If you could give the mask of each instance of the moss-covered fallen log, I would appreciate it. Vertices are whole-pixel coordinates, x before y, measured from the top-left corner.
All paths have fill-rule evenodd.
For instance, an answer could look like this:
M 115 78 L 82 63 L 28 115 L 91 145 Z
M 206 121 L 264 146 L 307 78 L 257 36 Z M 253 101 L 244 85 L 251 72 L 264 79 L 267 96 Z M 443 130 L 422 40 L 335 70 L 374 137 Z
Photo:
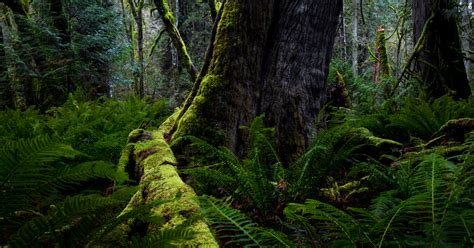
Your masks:
M 158 228 L 147 224 L 146 233 L 150 235 L 163 229 L 175 228 L 193 216 L 199 210 L 199 201 L 193 189 L 182 181 L 175 167 L 177 161 L 172 151 L 163 136 L 163 132 L 166 128 L 166 122 L 159 130 L 151 132 L 140 129 L 133 131 L 129 136 L 129 142 L 122 155 L 119 165 L 119 169 L 127 171 L 131 177 L 139 180 L 140 190 L 134 195 L 125 209 L 124 208 L 123 214 L 144 205 L 149 204 L 155 201 L 169 200 L 170 201 L 152 208 L 150 215 L 165 219 L 165 224 Z M 199 220 L 192 223 L 188 228 L 195 233 L 194 238 L 175 245 L 186 247 L 218 247 L 218 246 L 207 224 L 203 220 Z M 129 233 L 134 231 L 133 226 L 128 228 Z

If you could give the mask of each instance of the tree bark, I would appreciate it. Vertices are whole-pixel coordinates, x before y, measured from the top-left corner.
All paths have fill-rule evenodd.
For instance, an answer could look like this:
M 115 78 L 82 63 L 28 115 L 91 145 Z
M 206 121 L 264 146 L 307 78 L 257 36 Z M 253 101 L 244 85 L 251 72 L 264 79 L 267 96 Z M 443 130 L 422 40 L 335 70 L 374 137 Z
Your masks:
M 471 91 L 473 87 L 474 86 L 471 81 L 472 81 L 471 68 L 472 67 L 471 56 L 470 51 L 472 51 L 472 44 L 473 42 L 471 38 L 472 34 L 471 22 L 472 10 L 469 9 L 469 0 L 462 0 L 462 21 L 461 25 L 462 35 L 462 41 L 464 58 L 464 62 L 467 74 L 468 79 L 471 83 Z
M 342 49 L 342 58 L 345 60 L 347 60 L 347 42 L 346 31 L 344 13 L 342 8 L 342 10 L 340 15 L 340 19 L 339 23 L 340 27 L 339 33 L 340 32 L 340 42 Z
M 136 35 L 135 40 L 132 40 L 135 45 L 134 49 L 136 49 L 136 53 L 134 56 L 134 62 L 138 63 L 138 70 L 134 71 L 134 78 L 135 76 L 134 85 L 134 94 L 139 97 L 143 98 L 145 94 L 144 89 L 144 76 L 145 72 L 144 59 L 144 40 L 143 14 L 144 0 L 139 0 L 138 4 L 134 0 L 128 0 L 128 4 L 130 8 L 130 11 L 134 20 L 136 28 Z
M 418 74 L 426 93 L 429 98 L 437 98 L 444 95 L 449 94 L 456 98 L 468 98 L 471 94 L 469 83 L 463 61 L 461 46 L 456 21 L 454 15 L 447 15 L 446 12 L 454 2 L 450 0 L 413 0 L 413 7 L 414 36 L 415 41 L 421 39 L 421 48 L 417 55 L 415 65 L 415 70 Z M 422 34 L 425 28 L 424 38 Z
M 358 6 L 359 8 L 358 0 L 353 0 L 353 18 L 352 22 L 353 26 L 352 35 L 352 69 L 354 77 L 357 77 L 358 73 Z
M 8 68 L 6 63 L 7 55 L 5 48 L 7 39 L 4 38 L 5 35 L 7 35 L 7 31 L 3 29 L 5 29 L 4 25 L 6 25 L 5 21 L 0 17 L 0 45 L 1 43 L 0 50 L 0 110 L 3 110 L 7 108 L 14 108 L 12 94 L 12 90 L 10 86 L 10 82 L 8 79 Z M 5 12 L 6 8 L 3 4 L 0 4 L 0 12 L 5 19 L 6 14 Z
M 213 22 L 216 19 L 218 11 L 216 4 L 216 0 L 208 0 L 208 4 L 210 9 L 210 12 L 212 20 Z
M 164 24 L 166 30 L 172 41 L 173 45 L 177 50 L 178 53 L 181 58 L 181 63 L 186 69 L 190 77 L 191 81 L 195 81 L 197 77 L 197 70 L 192 61 L 185 44 L 178 29 L 175 24 L 175 18 L 169 7 L 167 0 L 154 0 L 155 5 L 159 13 Z
M 374 83 L 379 83 L 381 77 L 379 76 L 385 77 L 389 77 L 391 73 L 390 72 L 391 70 L 388 57 L 386 46 L 386 41 L 384 28 L 382 26 L 378 26 L 376 30 L 376 43 L 375 54 L 376 60 L 374 64 Z
M 309 0 L 270 0 L 263 3 L 251 0 L 229 0 L 223 6 L 223 13 L 219 23 L 208 69 L 197 82 L 199 89 L 190 106 L 184 109 L 172 139 L 186 135 L 192 135 L 205 139 L 213 144 L 224 145 L 241 154 L 245 149 L 246 133 L 238 127 L 248 124 L 258 115 L 266 113 L 266 124 L 275 128 L 279 152 L 284 162 L 290 162 L 307 147 L 311 136 L 313 123 L 325 99 L 326 80 L 336 31 L 337 22 L 342 6 L 342 0 L 321 0 L 316 2 Z
M 2 37 L 2 43 L 4 54 L 4 64 L 10 85 L 8 86 L 11 90 L 11 98 L 13 105 L 16 109 L 25 110 L 28 106 L 27 102 L 28 98 L 28 87 L 29 80 L 26 80 L 21 62 L 18 57 L 19 57 L 17 51 L 21 51 L 20 29 L 26 28 L 22 24 L 18 25 L 16 22 L 14 14 L 20 15 L 25 14 L 20 6 L 10 4 L 11 8 L 0 2 L 0 26 Z M 14 10 L 19 11 L 21 12 L 15 12 Z

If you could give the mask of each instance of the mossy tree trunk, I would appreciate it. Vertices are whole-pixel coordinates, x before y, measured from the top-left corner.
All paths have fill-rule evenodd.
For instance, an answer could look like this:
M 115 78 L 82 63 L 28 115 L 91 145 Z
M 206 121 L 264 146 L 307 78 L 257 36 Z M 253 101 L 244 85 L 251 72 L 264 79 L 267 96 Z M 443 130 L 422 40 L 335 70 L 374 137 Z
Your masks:
M 178 29 L 176 25 L 176 20 L 168 4 L 167 0 L 154 0 L 154 5 L 155 3 L 156 8 L 160 14 L 165 29 L 171 39 L 173 45 L 177 51 L 178 54 L 181 59 L 181 63 L 183 67 L 185 67 L 188 73 L 191 80 L 195 82 L 197 75 L 197 70 L 193 63 L 191 58 L 187 50 L 186 46 Z
M 31 99 L 29 92 L 31 87 L 28 78 L 24 76 L 22 64 L 19 55 L 17 51 L 21 51 L 21 47 L 20 32 L 26 28 L 21 20 L 18 24 L 15 15 L 26 17 L 26 13 L 20 4 L 14 1 L 9 3 L 8 5 L 4 5 L 4 3 L 0 3 L 0 27 L 2 38 L 2 47 L 4 54 L 2 63 L 5 67 L 5 72 L 7 77 L 7 81 L 9 81 L 9 89 L 10 89 L 12 105 L 17 109 L 25 110 L 28 105 L 28 99 Z
M 307 0 L 256 1 L 252 0 L 229 0 L 224 3 L 215 36 L 208 52 L 210 59 L 198 78 L 195 87 L 196 91 L 191 104 L 185 105 L 179 117 L 177 126 L 173 131 L 172 138 L 188 135 L 193 135 L 207 140 L 214 144 L 225 145 L 240 154 L 245 150 L 246 133 L 238 128 L 242 125 L 249 124 L 256 116 L 266 113 L 266 125 L 275 127 L 279 153 L 284 161 L 290 162 L 307 147 L 312 131 L 312 127 L 325 98 L 326 79 L 333 46 L 338 18 L 342 7 L 342 1 L 326 0 L 313 1 Z
M 384 29 L 382 26 L 378 26 L 376 30 L 376 47 L 375 51 L 376 61 L 374 65 L 374 83 L 379 83 L 380 81 L 380 76 L 385 77 L 389 77 L 391 73 L 390 72 L 390 66 L 386 45 L 386 41 Z
M 144 0 L 140 0 L 137 2 L 133 0 L 127 0 L 128 5 L 130 9 L 131 14 L 135 23 L 135 31 L 129 30 L 132 32 L 131 39 L 132 43 L 134 46 L 133 57 L 133 61 L 136 65 L 134 71 L 134 83 L 133 87 L 134 93 L 137 97 L 143 98 L 145 94 L 144 85 L 145 66 L 144 59 L 144 25 L 143 14 Z
M 471 92 L 464 65 L 459 35 L 457 26 L 455 16 L 447 13 L 455 6 L 456 1 L 450 0 L 413 0 L 413 7 L 414 37 L 416 41 L 422 38 L 420 50 L 415 63 L 415 69 L 419 76 L 421 81 L 425 88 L 428 97 L 432 98 L 436 98 L 446 94 L 452 95 L 456 98 L 466 98 L 470 96 Z
M 6 40 L 4 37 L 6 34 L 5 27 L 2 26 L 6 24 L 5 20 L 2 19 L 6 17 L 5 11 L 7 7 L 3 4 L 0 4 L 0 14 L 4 17 L 0 19 L 0 78 L 0 110 L 8 108 L 14 108 L 12 94 L 12 90 L 10 86 L 10 82 L 8 79 L 8 68 L 6 62 L 6 52 L 5 45 Z

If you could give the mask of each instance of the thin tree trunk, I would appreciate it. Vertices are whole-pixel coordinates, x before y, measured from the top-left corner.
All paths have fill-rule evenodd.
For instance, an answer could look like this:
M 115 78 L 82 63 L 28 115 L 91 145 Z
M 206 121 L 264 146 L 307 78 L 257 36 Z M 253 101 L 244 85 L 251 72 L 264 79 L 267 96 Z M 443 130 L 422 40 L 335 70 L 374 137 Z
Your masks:
M 468 79 L 470 81 L 472 80 L 470 70 L 471 72 L 471 62 L 470 55 L 469 51 L 471 51 L 471 45 L 472 41 L 470 37 L 472 33 L 472 29 L 470 23 L 471 15 L 471 11 L 469 9 L 469 0 L 462 0 L 462 7 L 463 11 L 462 16 L 462 39 L 463 53 L 465 58 L 464 61 Z M 471 85 L 471 89 L 474 88 L 474 85 Z
M 134 49 L 136 49 L 136 53 L 133 54 L 134 62 L 138 63 L 138 69 L 135 69 L 134 74 L 134 92 L 137 97 L 144 98 L 144 75 L 145 71 L 144 60 L 144 43 L 143 39 L 144 39 L 143 33 L 144 29 L 143 24 L 143 14 L 144 0 L 141 0 L 137 3 L 134 2 L 134 0 L 128 0 L 128 4 L 130 8 L 130 11 L 134 20 L 136 28 L 136 36 L 134 41 L 132 36 L 132 40 L 135 44 Z
M 143 12 L 142 10 L 143 6 L 140 6 L 137 10 L 137 35 L 138 57 L 139 71 L 138 88 L 138 92 L 137 92 L 139 97 L 142 98 L 145 96 L 144 81 L 145 70 L 144 59 L 144 37 L 143 30 L 144 32 L 143 21 Z
M 19 35 L 19 28 L 16 23 L 14 16 L 14 12 L 8 7 L 7 7 L 2 3 L 0 3 L 0 13 L 2 17 L 0 20 L 0 25 L 2 32 L 3 48 L 5 52 L 5 63 L 7 75 L 10 82 L 11 96 L 13 104 L 16 109 L 25 110 L 27 107 L 27 91 L 26 87 L 27 80 L 25 80 L 21 67 L 21 63 L 17 52 L 21 50 L 21 43 Z
M 264 5 L 260 1 L 246 0 L 230 0 L 225 3 L 222 17 L 219 24 L 209 68 L 203 78 L 196 96 L 181 118 L 173 138 L 189 135 L 193 135 L 207 140 L 215 144 L 224 145 L 241 154 L 245 149 L 246 132 L 238 127 L 249 124 L 256 116 L 265 113 L 267 125 L 275 127 L 279 153 L 284 161 L 290 162 L 309 145 L 313 123 L 325 99 L 325 84 L 335 36 L 338 19 L 343 1 L 321 0 L 316 2 L 309 0 L 296 0 L 266 1 Z
M 8 68 L 6 62 L 6 54 L 7 54 L 5 49 L 7 44 L 7 40 L 4 35 L 7 35 L 7 32 L 4 21 L 6 20 L 0 19 L 0 75 L 0 110 L 3 110 L 7 108 L 12 108 L 14 107 L 13 103 L 12 92 L 8 78 Z M 5 19 L 6 17 L 5 11 L 6 7 L 0 3 L 0 12 Z
M 216 4 L 216 0 L 208 0 L 209 8 L 210 8 L 210 12 L 212 20 L 213 22 L 216 19 L 218 11 Z
M 181 63 L 186 69 L 190 77 L 193 82 L 197 79 L 197 70 L 193 63 L 191 58 L 187 51 L 186 46 L 182 38 L 180 33 L 175 24 L 175 18 L 169 7 L 167 0 L 154 0 L 155 5 L 159 13 L 164 24 L 166 30 L 171 39 L 174 46 L 179 54 L 179 57 L 181 57 Z
M 382 26 L 378 26 L 376 30 L 376 47 L 375 52 L 376 60 L 377 60 L 374 65 L 374 83 L 379 83 L 381 76 L 386 77 L 390 76 L 390 67 L 386 46 L 386 42 L 384 29 Z
M 352 22 L 353 26 L 352 29 L 352 69 L 354 77 L 357 77 L 358 73 L 358 9 L 359 7 L 358 0 L 353 0 L 353 17 Z
M 340 15 L 340 41 L 342 45 L 342 50 L 343 54 L 342 55 L 345 62 L 347 59 L 347 41 L 345 24 L 345 20 L 343 11 L 342 9 L 342 13 Z

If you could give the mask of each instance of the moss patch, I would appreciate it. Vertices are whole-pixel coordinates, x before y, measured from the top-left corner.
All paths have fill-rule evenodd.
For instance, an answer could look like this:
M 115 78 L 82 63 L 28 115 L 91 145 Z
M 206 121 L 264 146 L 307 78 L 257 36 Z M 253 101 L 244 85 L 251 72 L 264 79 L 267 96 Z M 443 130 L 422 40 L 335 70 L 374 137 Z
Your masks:
M 147 232 L 152 233 L 161 228 L 173 228 L 181 224 L 199 210 L 199 205 L 196 194 L 193 189 L 182 181 L 175 167 L 176 159 L 172 151 L 163 135 L 164 130 L 160 129 L 151 133 L 137 130 L 132 132 L 134 139 L 139 141 L 133 144 L 133 155 L 136 161 L 136 167 L 143 171 L 140 182 L 141 189 L 132 198 L 123 213 L 125 213 L 141 205 L 151 203 L 158 200 L 170 200 L 170 202 L 160 205 L 152 209 L 152 215 L 165 218 L 166 222 L 164 226 L 158 227 L 150 225 Z M 184 243 L 176 244 L 182 247 L 219 247 L 207 225 L 202 221 L 196 221 L 189 228 L 196 232 L 195 238 Z M 151 137 L 151 139 L 143 139 L 139 136 Z

